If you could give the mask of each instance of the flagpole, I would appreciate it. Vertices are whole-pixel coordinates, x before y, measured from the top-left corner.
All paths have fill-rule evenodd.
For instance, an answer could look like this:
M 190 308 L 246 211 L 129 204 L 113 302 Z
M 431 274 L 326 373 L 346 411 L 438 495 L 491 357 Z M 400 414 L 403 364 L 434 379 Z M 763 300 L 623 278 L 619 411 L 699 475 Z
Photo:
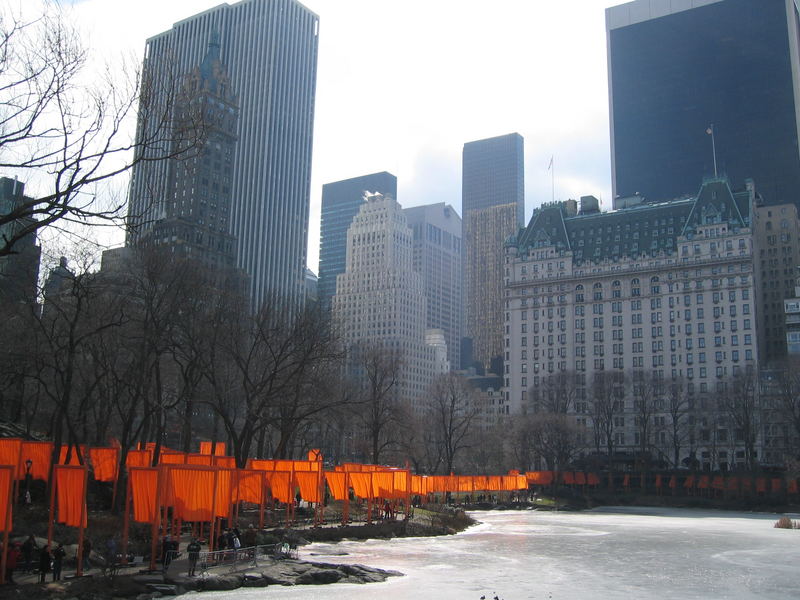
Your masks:
M 714 125 L 713 122 L 707 130 L 707 133 L 711 135 L 712 143 L 712 147 L 714 170 L 714 177 L 717 178 L 718 176 L 717 162 L 715 144 L 715 138 Z

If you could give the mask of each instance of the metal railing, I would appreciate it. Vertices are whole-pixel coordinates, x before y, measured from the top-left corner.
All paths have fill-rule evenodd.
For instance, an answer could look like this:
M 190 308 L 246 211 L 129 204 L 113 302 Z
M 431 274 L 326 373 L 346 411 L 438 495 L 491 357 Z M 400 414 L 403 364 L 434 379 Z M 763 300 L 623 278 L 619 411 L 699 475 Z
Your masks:
M 226 550 L 200 552 L 197 563 L 197 571 L 201 577 L 209 574 L 210 569 L 218 567 L 228 567 L 229 573 L 245 568 L 259 568 L 259 559 L 266 560 L 292 558 L 297 559 L 297 549 L 292 547 L 287 543 L 277 543 L 279 544 L 259 545 Z

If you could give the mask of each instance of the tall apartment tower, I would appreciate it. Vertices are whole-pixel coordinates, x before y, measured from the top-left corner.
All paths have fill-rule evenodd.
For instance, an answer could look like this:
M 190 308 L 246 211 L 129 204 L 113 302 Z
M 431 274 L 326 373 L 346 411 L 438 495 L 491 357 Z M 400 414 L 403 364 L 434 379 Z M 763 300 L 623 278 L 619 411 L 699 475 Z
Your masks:
M 169 247 L 171 255 L 195 260 L 214 269 L 233 269 L 236 261 L 236 238 L 229 233 L 232 196 L 231 172 L 236 164 L 238 107 L 235 95 L 225 68 L 219 60 L 220 45 L 216 35 L 212 35 L 204 60 L 186 75 L 176 101 L 176 112 L 191 120 L 196 107 L 215 107 L 204 111 L 204 141 L 187 160 L 170 159 L 167 168 L 167 196 L 163 204 L 163 215 L 137 236 L 136 245 Z M 180 115 L 176 120 L 176 127 L 183 127 Z
M 462 207 L 463 219 L 465 334 L 472 339 L 473 358 L 489 369 L 493 360 L 502 355 L 503 331 L 504 241 L 524 224 L 524 158 L 523 139 L 517 132 L 507 135 L 466 143 L 463 149 L 462 176 Z
M 36 301 L 41 248 L 37 244 L 36 233 L 30 233 L 19 240 L 14 246 L 14 253 L 0 258 L 0 306 L 9 304 L 32 303 Z M 24 195 L 24 183 L 3 176 L 0 180 L 0 214 L 9 215 L 21 204 L 30 199 Z M 10 238 L 31 224 L 31 218 L 23 218 L 0 226 L 0 237 L 5 236 Z
M 238 160 L 230 166 L 219 160 L 206 165 L 215 174 L 214 182 L 230 185 L 231 208 L 228 232 L 237 239 L 236 262 L 250 277 L 250 297 L 255 308 L 271 294 L 278 294 L 289 302 L 300 303 L 304 297 L 314 107 L 318 41 L 318 17 L 295 0 L 243 0 L 233 5 L 223 4 L 174 24 L 170 30 L 148 39 L 144 56 L 145 80 L 153 85 L 140 114 L 152 113 L 168 105 L 176 74 L 186 73 L 202 62 L 212 35 L 219 35 L 219 59 L 227 66 L 231 85 L 236 92 L 239 107 L 238 136 Z M 153 224 L 166 217 L 170 190 L 169 161 L 143 161 L 133 170 L 130 194 L 130 221 L 132 228 L 127 243 L 135 243 Z M 140 141 L 152 134 L 153 123 L 140 121 L 137 137 Z
M 461 246 L 462 224 L 461 219 L 452 206 L 442 203 L 407 208 L 403 211 L 413 232 L 413 268 L 422 276 L 424 292 L 427 302 L 427 328 L 442 329 L 447 346 L 448 360 L 453 368 L 459 369 L 463 314 L 462 297 L 462 257 Z
M 798 132 L 800 128 L 800 54 L 798 50 L 798 9 L 792 0 L 638 0 L 606 9 L 611 141 L 614 205 L 617 209 L 618 199 L 639 193 L 651 200 L 668 200 L 696 193 L 698 180 L 715 172 L 712 138 L 707 132 L 713 125 L 717 170 L 728 177 L 734 189 L 743 188 L 747 178 L 753 179 L 766 204 L 800 203 L 800 155 L 798 149 Z
M 395 176 L 387 172 L 380 172 L 322 185 L 322 197 L 318 294 L 319 301 L 323 307 L 329 307 L 331 299 L 336 292 L 336 277 L 345 270 L 347 231 L 365 200 L 365 195 L 377 193 L 397 199 L 397 181 Z
M 777 205 L 755 205 L 753 210 L 754 259 L 756 283 L 756 306 L 759 355 L 764 366 L 782 362 L 787 353 L 784 299 L 794 299 L 798 264 L 800 266 L 800 218 L 796 204 L 789 203 Z
M 436 356 L 435 347 L 426 345 L 426 303 L 422 276 L 413 269 L 413 235 L 399 204 L 390 196 L 372 195 L 362 205 L 347 233 L 346 271 L 337 276 L 337 291 L 332 300 L 333 318 L 340 330 L 344 344 L 350 350 L 365 345 L 376 344 L 400 354 L 401 364 L 396 386 L 398 399 L 420 410 L 427 389 L 433 376 Z

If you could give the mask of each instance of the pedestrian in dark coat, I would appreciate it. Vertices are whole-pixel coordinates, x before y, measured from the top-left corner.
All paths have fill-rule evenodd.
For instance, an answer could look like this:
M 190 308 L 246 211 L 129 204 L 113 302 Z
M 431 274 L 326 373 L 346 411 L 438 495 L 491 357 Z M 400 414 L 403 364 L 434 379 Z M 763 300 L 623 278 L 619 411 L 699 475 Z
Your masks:
M 53 550 L 52 557 L 53 555 L 53 575 L 52 577 L 53 581 L 58 581 L 61 579 L 61 575 L 63 560 L 66 555 L 65 551 L 62 544 L 58 544 L 57 548 Z
M 45 545 L 40 551 L 39 560 L 39 583 L 45 583 L 46 574 L 51 571 L 51 564 L 52 556 L 49 549 L 49 545 Z

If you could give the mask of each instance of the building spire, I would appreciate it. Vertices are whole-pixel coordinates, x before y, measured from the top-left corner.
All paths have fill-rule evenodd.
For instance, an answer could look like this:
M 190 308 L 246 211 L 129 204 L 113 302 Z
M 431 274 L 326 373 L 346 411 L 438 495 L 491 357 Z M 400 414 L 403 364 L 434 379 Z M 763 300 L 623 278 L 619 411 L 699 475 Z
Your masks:
M 209 81 L 209 88 L 215 91 L 216 85 L 214 70 L 214 65 L 219 62 L 220 48 L 220 36 L 218 31 L 214 30 L 211 34 L 206 54 L 200 66 L 200 73 L 202 78 Z

